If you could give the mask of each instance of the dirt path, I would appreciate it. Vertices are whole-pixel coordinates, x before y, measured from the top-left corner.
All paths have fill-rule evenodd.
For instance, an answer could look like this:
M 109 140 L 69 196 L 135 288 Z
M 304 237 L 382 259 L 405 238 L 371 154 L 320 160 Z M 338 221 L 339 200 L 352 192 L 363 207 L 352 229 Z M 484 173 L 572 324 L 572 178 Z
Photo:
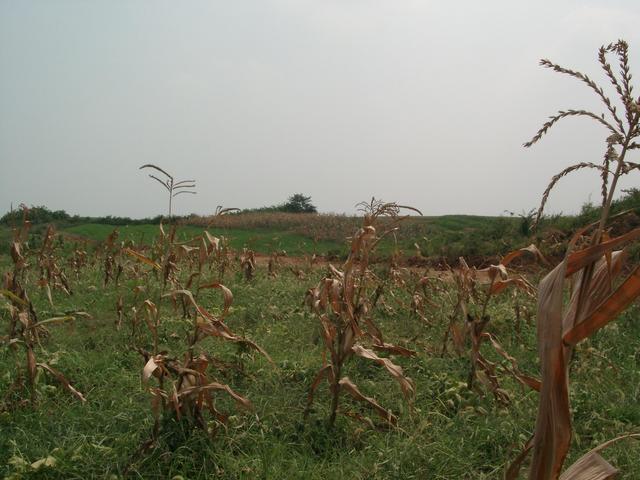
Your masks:
M 339 259 L 330 260 L 323 257 L 316 257 L 311 264 L 311 257 L 288 257 L 283 256 L 278 258 L 278 265 L 277 270 L 289 270 L 306 272 L 311 267 L 314 269 L 326 269 L 330 263 L 339 269 L 343 262 Z M 439 269 L 427 266 L 402 265 L 399 269 L 409 272 L 417 274 L 423 277 L 433 278 L 453 282 L 453 273 L 451 270 Z M 256 253 L 255 255 L 256 265 L 266 268 L 271 257 L 267 255 Z M 489 278 L 487 272 L 477 270 L 477 278 L 480 283 L 489 283 Z

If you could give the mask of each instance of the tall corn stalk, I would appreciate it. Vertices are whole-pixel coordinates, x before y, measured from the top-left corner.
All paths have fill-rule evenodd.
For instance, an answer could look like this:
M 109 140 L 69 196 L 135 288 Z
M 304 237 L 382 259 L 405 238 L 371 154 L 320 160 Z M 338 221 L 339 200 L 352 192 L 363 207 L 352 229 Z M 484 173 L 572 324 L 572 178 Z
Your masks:
M 168 215 L 170 219 L 172 216 L 172 199 L 180 194 L 188 193 L 191 194 L 197 194 L 193 189 L 196 187 L 195 180 L 184 180 L 175 182 L 174 177 L 158 166 L 151 164 L 146 164 L 139 167 L 139 169 L 150 168 L 154 169 L 166 177 L 163 180 L 152 174 L 148 176 L 160 183 L 168 192 L 168 199 L 169 203 L 168 210 Z
M 630 275 L 616 287 L 614 281 L 623 272 L 624 245 L 640 237 L 640 228 L 615 238 L 609 238 L 607 232 L 612 202 L 619 179 L 640 166 L 627 160 L 629 152 L 640 147 L 635 140 L 640 134 L 640 105 L 632 94 L 631 75 L 628 63 L 628 44 L 622 40 L 600 48 L 598 56 L 599 63 L 617 94 L 622 110 L 622 117 L 615 104 L 595 82 L 585 74 L 562 67 L 547 60 L 542 60 L 541 65 L 580 80 L 596 93 L 605 106 L 606 113 L 598 114 L 584 110 L 564 110 L 553 116 L 525 146 L 532 146 L 559 120 L 572 116 L 590 117 L 609 131 L 603 161 L 599 164 L 584 162 L 569 166 L 554 176 L 544 193 L 537 217 L 539 222 L 550 191 L 562 177 L 576 170 L 587 168 L 597 170 L 601 176 L 602 208 L 599 221 L 578 231 L 569 243 L 565 259 L 540 281 L 538 296 L 538 349 L 541 365 L 541 389 L 535 432 L 522 453 L 513 463 L 507 472 L 506 479 L 516 479 L 521 465 L 529 452 L 534 451 L 528 478 L 539 480 L 572 479 L 577 480 L 614 478 L 618 472 L 599 455 L 599 448 L 587 454 L 561 474 L 570 445 L 572 434 L 569 387 L 569 366 L 574 346 L 614 319 L 640 295 L 640 266 L 636 266 Z M 607 58 L 609 54 L 616 54 L 620 70 L 617 76 Z M 570 297 L 568 303 L 563 302 L 566 279 L 570 280 Z M 587 247 L 576 248 L 586 238 Z
M 372 361 L 385 368 L 398 382 L 407 402 L 412 400 L 414 393 L 414 385 L 411 379 L 405 376 L 401 367 L 395 364 L 388 358 L 380 357 L 376 352 L 389 352 L 410 357 L 416 353 L 401 347 L 385 343 L 381 332 L 371 318 L 372 303 L 377 289 L 374 275 L 368 268 L 371 255 L 380 240 L 397 229 L 398 215 L 402 207 L 392 203 L 384 203 L 372 199 L 370 204 L 361 204 L 365 213 L 363 226 L 352 236 L 350 254 L 340 270 L 329 265 L 329 275 L 314 288 L 308 291 L 306 300 L 320 320 L 325 349 L 323 356 L 323 366 L 317 374 L 311 386 L 308 397 L 307 414 L 313 401 L 314 393 L 324 378 L 328 381 L 331 398 L 330 411 L 328 421 L 330 427 L 334 425 L 338 410 L 341 393 L 348 393 L 356 400 L 364 403 L 390 424 L 396 425 L 397 417 L 379 404 L 372 398 L 365 396 L 347 376 L 342 377 L 344 364 L 355 355 Z M 391 217 L 393 221 L 380 230 L 378 219 L 383 216 Z M 354 412 L 342 412 L 348 415 L 364 420 L 360 415 Z M 367 340 L 372 343 L 370 350 L 361 343 Z

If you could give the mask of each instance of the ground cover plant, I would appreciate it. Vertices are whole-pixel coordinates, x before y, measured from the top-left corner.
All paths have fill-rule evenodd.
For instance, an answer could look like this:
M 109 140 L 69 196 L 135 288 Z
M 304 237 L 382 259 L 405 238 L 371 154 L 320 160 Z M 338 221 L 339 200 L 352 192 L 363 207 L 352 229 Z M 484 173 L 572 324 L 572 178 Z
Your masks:
M 217 215 L 198 225 L 175 222 L 115 229 L 101 224 L 58 229 L 44 225 L 33 230 L 26 207 L 9 233 L 7 248 L 0 255 L 2 277 L 0 323 L 0 474 L 5 478 L 386 478 L 483 479 L 528 477 L 538 479 L 640 478 L 640 373 L 639 270 L 622 249 L 640 237 L 627 212 L 615 210 L 613 198 L 619 176 L 637 169 L 628 157 L 640 135 L 638 103 L 632 98 L 626 46 L 622 41 L 602 48 L 599 59 L 623 106 L 625 124 L 605 94 L 588 77 L 545 61 L 544 65 L 582 80 L 602 98 L 613 121 L 581 110 L 563 111 L 542 129 L 535 141 L 559 119 L 582 114 L 617 132 L 608 136 L 604 162 L 565 168 L 550 184 L 577 168 L 595 168 L 602 176 L 604 197 L 597 221 L 581 225 L 566 238 L 545 237 L 530 230 L 500 245 L 523 242 L 474 262 L 439 254 L 441 264 L 410 261 L 408 257 L 426 257 L 430 239 L 415 235 L 424 218 L 399 220 L 400 206 L 374 200 L 363 205 L 363 215 L 344 232 L 345 255 L 322 259 L 313 248 L 301 247 L 298 255 L 283 252 L 282 245 L 264 237 L 264 243 L 234 240 L 239 215 Z M 472 240 L 483 230 L 467 229 L 470 218 L 441 220 Z M 607 56 L 618 56 L 623 79 L 614 75 Z M 508 232 L 519 220 L 497 223 L 488 230 Z M 388 241 L 386 255 L 374 256 Z
M 131 347 L 132 308 L 138 287 L 157 288 L 124 275 L 118 290 L 112 282 L 104 289 L 102 265 L 83 270 L 71 297 L 59 290 L 53 290 L 54 311 L 43 289 L 34 289 L 31 297 L 36 309 L 45 317 L 69 310 L 87 310 L 93 318 L 52 327 L 50 338 L 36 354 L 67 376 L 87 400 L 83 405 L 47 376 L 37 382 L 38 402 L 35 409 L 15 408 L 0 414 L 2 474 L 26 478 L 39 475 L 54 478 L 120 477 L 171 478 L 174 474 L 193 479 L 215 474 L 224 478 L 327 478 L 498 478 L 532 430 L 538 394 L 523 390 L 519 383 L 505 374 L 501 385 L 514 399 L 508 407 L 497 404 L 492 396 L 469 392 L 466 383 L 469 367 L 468 356 L 440 355 L 442 337 L 450 311 L 427 310 L 429 326 L 410 313 L 411 289 L 394 288 L 384 296 L 391 311 L 375 309 L 372 316 L 389 343 L 403 345 L 419 353 L 413 358 L 397 357 L 393 359 L 416 384 L 412 414 L 405 404 L 394 379 L 378 366 L 360 362 L 348 363 L 344 374 L 357 380 L 360 388 L 398 416 L 398 429 L 380 432 L 338 416 L 332 433 L 325 427 L 330 411 L 330 392 L 318 389 L 313 414 L 304 420 L 308 395 L 324 349 L 315 317 L 302 303 L 305 293 L 325 275 L 326 265 L 315 267 L 304 282 L 284 268 L 276 278 L 270 277 L 265 266 L 258 266 L 254 280 L 247 282 L 236 265 L 224 281 L 235 297 L 225 321 L 234 331 L 248 336 L 268 352 L 276 367 L 260 356 L 207 338 L 201 343 L 216 354 L 220 377 L 253 403 L 253 411 L 230 415 L 226 427 L 220 426 L 214 438 L 200 428 L 180 441 L 181 425 L 168 423 L 156 446 L 140 457 L 133 457 L 153 429 L 150 400 L 140 374 L 146 362 Z M 583 452 L 620 432 L 634 430 L 640 421 L 639 392 L 640 351 L 637 341 L 640 330 L 635 306 L 618 321 L 575 349 L 580 361 L 572 375 L 573 410 L 576 428 L 573 440 L 576 452 Z M 488 307 L 492 332 L 528 375 L 537 376 L 535 325 L 523 322 L 519 335 L 514 329 L 514 312 L 508 295 Z M 164 305 L 158 334 L 161 350 L 181 352 L 187 330 L 180 311 Z M 612 446 L 606 457 L 630 478 L 639 475 L 637 446 Z M 2 390 L 8 388 L 13 378 L 13 357 L 2 349 Z M 212 291 L 201 290 L 201 301 L 220 314 L 221 299 Z M 125 318 L 121 329 L 115 328 L 116 302 L 123 294 Z M 484 352 L 491 361 L 503 362 L 490 348 Z M 407 285 L 418 281 L 411 272 L 404 272 Z M 217 406 L 221 411 L 233 411 L 232 403 Z M 52 466 L 36 462 L 48 459 Z

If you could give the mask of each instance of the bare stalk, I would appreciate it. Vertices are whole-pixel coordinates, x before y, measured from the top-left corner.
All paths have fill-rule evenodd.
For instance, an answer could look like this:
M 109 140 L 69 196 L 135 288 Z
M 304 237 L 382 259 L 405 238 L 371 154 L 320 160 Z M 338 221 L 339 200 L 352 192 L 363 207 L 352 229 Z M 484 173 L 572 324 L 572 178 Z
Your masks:
M 172 202 L 173 198 L 180 194 L 186 193 L 191 194 L 196 194 L 195 189 L 196 185 L 194 180 L 183 180 L 175 182 L 174 177 L 158 166 L 151 164 L 144 164 L 138 169 L 151 168 L 156 170 L 166 177 L 163 180 L 149 173 L 149 177 L 157 181 L 168 191 L 169 201 L 169 208 L 168 212 L 169 218 L 172 218 Z

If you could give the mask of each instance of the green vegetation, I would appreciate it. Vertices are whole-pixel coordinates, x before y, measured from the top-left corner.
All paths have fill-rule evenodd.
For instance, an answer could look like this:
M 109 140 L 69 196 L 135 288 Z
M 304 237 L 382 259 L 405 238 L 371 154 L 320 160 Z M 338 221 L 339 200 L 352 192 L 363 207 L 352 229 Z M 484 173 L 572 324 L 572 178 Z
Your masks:
M 297 193 L 290 196 L 285 202 L 271 206 L 255 208 L 244 209 L 239 212 L 244 214 L 251 213 L 272 213 L 276 212 L 285 213 L 292 213 L 297 214 L 304 213 L 308 214 L 313 213 L 317 213 L 317 208 L 312 202 L 312 198 L 301 193 Z
M 531 433 L 538 396 L 505 376 L 501 380 L 514 401 L 507 407 L 496 404 L 491 395 L 467 390 L 468 359 L 451 354 L 440 358 L 439 352 L 449 307 L 430 311 L 426 325 L 408 311 L 409 290 L 393 286 L 373 315 L 389 341 L 418 351 L 416 358 L 393 357 L 417 385 L 413 414 L 407 409 L 392 378 L 380 367 L 364 361 L 353 361 L 345 368 L 362 390 L 399 415 L 399 430 L 377 431 L 340 415 L 332 432 L 326 429 L 330 392 L 321 385 L 308 420 L 303 419 L 308 391 L 323 351 L 316 319 L 301 305 L 306 289 L 317 283 L 324 271 L 317 270 L 303 283 L 283 269 L 274 281 L 259 267 L 255 282 L 243 282 L 240 272 L 231 273 L 226 282 L 236 297 L 227 324 L 260 344 L 273 357 L 275 367 L 257 355 L 209 338 L 205 347 L 222 361 L 240 367 L 221 371 L 222 378 L 254 403 L 254 411 L 232 415 L 226 428 L 219 428 L 213 440 L 198 428 L 188 435 L 179 423 L 168 424 L 158 446 L 142 456 L 135 453 L 148 438 L 153 424 L 148 395 L 140 379 L 144 362 L 131 347 L 129 312 L 120 330 L 115 330 L 116 299 L 123 294 L 127 311 L 133 304 L 135 280 L 128 280 L 119 288 L 103 288 L 101 271 L 88 272 L 75 282 L 72 297 L 54 290 L 54 308 L 48 305 L 44 291 L 33 288 L 32 299 L 42 319 L 68 310 L 87 310 L 93 317 L 53 327 L 41 353 L 48 362 L 67 373 L 76 388 L 87 396 L 86 404 L 80 404 L 51 379 L 43 376 L 38 383 L 38 403 L 35 409 L 26 405 L 0 415 L 0 475 L 10 478 L 121 478 L 128 466 L 129 478 L 270 478 L 500 479 L 503 469 Z M 573 452 L 584 452 L 596 444 L 640 425 L 640 325 L 636 306 L 619 320 L 579 346 L 571 386 L 576 430 Z M 521 332 L 514 331 L 514 311 L 507 297 L 490 308 L 492 331 L 528 374 L 536 374 L 535 325 L 523 322 Z M 166 302 L 162 308 L 161 348 L 175 348 L 187 333 L 187 323 Z M 607 451 L 607 458 L 624 472 L 623 479 L 640 478 L 639 444 L 616 445 Z M 13 374 L 13 356 L 9 348 L 0 349 L 0 392 L 6 393 Z M 200 301 L 213 312 L 222 301 L 209 292 Z M 30 464 L 50 456 L 54 465 L 34 470 Z M 483 348 L 488 359 L 501 361 L 490 348 Z M 365 415 L 371 415 L 347 399 L 343 401 Z M 8 257 L 1 257 L 3 266 L 8 267 Z
M 454 265 L 461 255 L 477 265 L 489 260 L 494 261 L 497 257 L 526 243 L 540 243 L 552 232 L 559 232 L 564 239 L 582 226 L 598 219 L 602 209 L 589 202 L 584 204 L 578 215 L 543 217 L 538 230 L 532 230 L 533 212 L 498 217 L 465 215 L 450 215 L 427 217 L 409 217 L 403 224 L 395 239 L 391 237 L 382 242 L 377 254 L 386 257 L 397 251 L 406 258 L 422 255 L 433 265 L 440 265 L 443 260 Z M 182 226 L 183 238 L 190 238 L 206 227 L 215 235 L 222 235 L 228 238 L 233 249 L 248 247 L 266 256 L 277 250 L 285 250 L 288 254 L 297 256 L 313 254 L 346 257 L 347 239 L 359 226 L 359 218 L 340 215 L 290 213 L 275 211 L 249 211 L 210 217 L 191 216 L 175 218 Z M 34 225 L 32 232 L 42 232 L 45 224 L 52 223 L 65 232 L 92 240 L 103 240 L 117 227 L 120 232 L 120 239 L 146 243 L 156 234 L 161 217 L 134 220 L 126 217 L 73 217 L 62 211 L 52 212 L 45 207 L 31 207 L 29 215 Z M 612 202 L 611 213 L 615 214 L 629 210 L 640 213 L 640 189 L 631 189 Z M 21 224 L 22 211 L 15 211 L 0 218 L 0 224 L 7 226 Z M 629 229 L 640 225 L 640 215 L 627 215 L 623 229 Z M 0 227 L 0 239 L 9 237 L 7 228 Z M 1 247 L 6 250 L 6 243 Z
M 33 225 L 53 223 L 59 226 L 89 223 L 93 223 L 113 225 L 158 224 L 163 216 L 157 216 L 152 218 L 136 219 L 132 219 L 128 217 L 107 216 L 101 217 L 89 217 L 69 214 L 64 210 L 52 211 L 45 206 L 28 206 L 28 216 Z M 18 208 L 4 214 L 0 219 L 0 224 L 7 226 L 17 226 L 21 225 L 23 217 L 23 208 Z
M 247 230 L 243 229 L 210 229 L 212 234 L 228 238 L 231 247 L 236 250 L 246 247 L 267 255 L 275 251 L 286 251 L 288 255 L 299 256 L 315 252 L 325 255 L 343 251 L 343 245 L 337 242 L 327 241 L 314 242 L 307 237 L 298 234 L 266 229 Z M 118 227 L 120 241 L 131 241 L 138 244 L 149 244 L 158 232 L 158 225 L 135 225 Z M 63 232 L 85 238 L 98 241 L 104 241 L 116 227 L 111 225 L 95 224 L 85 224 L 65 228 Z M 185 241 L 201 233 L 203 229 L 195 226 L 185 225 L 178 230 L 178 239 Z

